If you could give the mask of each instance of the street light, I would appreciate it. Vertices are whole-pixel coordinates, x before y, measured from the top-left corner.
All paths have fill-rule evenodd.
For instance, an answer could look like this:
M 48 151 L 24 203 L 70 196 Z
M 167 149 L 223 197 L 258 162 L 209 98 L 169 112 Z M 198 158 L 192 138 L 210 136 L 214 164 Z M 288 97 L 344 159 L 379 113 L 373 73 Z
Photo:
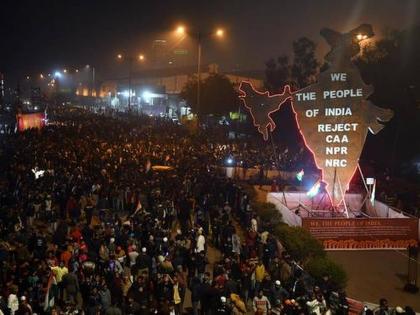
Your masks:
M 93 96 L 93 91 L 95 91 L 95 98 L 96 96 L 96 89 L 95 72 L 95 67 L 92 66 L 92 67 L 88 64 L 84 67 L 88 72 L 90 68 L 91 70 L 92 68 L 92 76 L 88 75 L 88 94 L 90 90 L 90 96 Z M 75 72 L 78 73 L 79 71 L 79 69 L 76 69 Z
M 134 60 L 133 56 L 127 56 L 125 59 L 124 56 L 121 54 L 117 54 L 117 59 L 120 60 L 126 59 L 127 60 L 129 65 L 128 82 L 128 110 L 130 113 L 131 109 L 131 83 L 132 69 L 132 65 Z M 145 55 L 143 54 L 139 54 L 138 56 L 138 60 L 142 63 L 145 59 Z
M 224 35 L 224 30 L 220 28 L 216 30 L 216 36 L 219 37 L 223 37 Z
M 360 41 L 364 40 L 368 38 L 368 35 L 359 33 L 359 34 L 356 35 L 357 40 Z
M 185 33 L 185 27 L 181 25 L 177 27 L 176 32 L 178 35 L 184 35 Z
M 224 29 L 220 28 L 219 28 L 214 31 L 205 33 L 201 33 L 203 32 L 199 31 L 196 33 L 192 33 L 191 36 L 195 38 L 197 41 L 197 52 L 198 50 L 197 59 L 197 115 L 198 115 L 200 107 L 200 98 L 201 70 L 202 48 L 202 39 L 210 37 L 215 36 L 219 38 L 223 38 L 225 33 Z M 187 32 L 184 26 L 178 26 L 175 32 L 179 35 L 183 35 L 187 33 Z
M 63 72 L 66 73 L 67 73 L 67 69 L 63 69 Z

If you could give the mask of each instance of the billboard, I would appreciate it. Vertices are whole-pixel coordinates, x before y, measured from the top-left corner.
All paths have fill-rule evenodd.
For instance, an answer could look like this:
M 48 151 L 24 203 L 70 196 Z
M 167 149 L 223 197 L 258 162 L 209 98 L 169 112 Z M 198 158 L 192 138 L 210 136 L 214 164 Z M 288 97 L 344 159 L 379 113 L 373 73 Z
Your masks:
M 37 128 L 39 129 L 45 126 L 45 113 L 41 112 L 43 113 L 18 114 L 17 117 L 18 130 L 21 132 L 27 129 Z
M 243 81 L 240 86 L 241 95 L 244 105 L 252 116 L 254 125 L 267 141 L 269 133 L 277 126 L 270 115 L 279 110 L 283 103 L 290 100 L 298 126 L 306 146 L 313 154 L 314 160 L 321 173 L 321 179 L 326 185 L 326 189 L 331 200 L 332 206 L 338 206 L 342 201 L 351 179 L 356 171 L 358 163 L 368 132 L 376 134 L 384 127 L 382 123 L 390 120 L 393 116 L 393 111 L 375 106 L 367 99 L 373 92 L 372 86 L 366 85 L 362 79 L 358 69 L 352 62 L 352 58 L 360 52 L 358 34 L 363 31 L 366 37 L 373 35 L 370 25 L 363 25 L 348 33 L 343 34 L 327 29 L 321 30 L 321 35 L 325 38 L 332 48 L 325 58 L 329 68 L 317 76 L 316 82 L 302 89 L 292 92 L 289 86 L 284 86 L 283 93 L 271 95 L 267 92 L 257 91 L 249 82 Z
M 302 227 L 307 230 L 317 239 L 322 242 L 325 249 L 333 250 L 347 249 L 406 249 L 410 246 L 417 246 L 418 242 L 418 218 L 355 218 L 351 219 L 343 218 L 302 218 Z

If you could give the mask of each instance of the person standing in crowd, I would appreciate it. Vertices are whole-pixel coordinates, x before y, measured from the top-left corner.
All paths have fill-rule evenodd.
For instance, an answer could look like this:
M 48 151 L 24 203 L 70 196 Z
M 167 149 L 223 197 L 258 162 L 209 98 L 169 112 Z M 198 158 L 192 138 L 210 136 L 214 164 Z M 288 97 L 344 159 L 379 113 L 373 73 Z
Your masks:
M 17 310 L 16 314 L 23 315 L 32 315 L 33 311 L 32 312 L 32 307 L 28 302 L 26 296 L 23 296 L 19 299 L 21 300 L 18 311 Z
M 379 301 L 379 306 L 378 308 L 374 310 L 374 314 L 377 315 L 389 315 L 393 313 L 391 309 L 390 309 L 388 304 L 388 300 L 384 298 L 381 298 Z
M 206 243 L 205 236 L 203 234 L 203 230 L 201 227 L 198 231 L 198 235 L 196 243 L 197 243 L 197 253 L 203 252 L 205 251 L 205 247 Z
M 253 304 L 253 308 L 254 312 L 258 313 L 262 315 L 268 315 L 271 309 L 271 305 L 269 299 L 264 295 L 262 290 L 259 290 L 257 295 L 254 297 Z
M 19 308 L 19 300 L 17 296 L 18 290 L 19 289 L 15 286 L 12 286 L 10 289 L 11 293 L 9 294 L 7 304 L 10 314 L 11 315 L 15 315 Z

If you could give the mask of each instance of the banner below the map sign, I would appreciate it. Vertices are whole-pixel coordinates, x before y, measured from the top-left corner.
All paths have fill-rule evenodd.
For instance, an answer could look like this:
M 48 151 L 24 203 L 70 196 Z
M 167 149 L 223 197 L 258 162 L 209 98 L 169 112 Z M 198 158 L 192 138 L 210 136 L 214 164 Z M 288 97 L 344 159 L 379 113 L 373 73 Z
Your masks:
M 414 218 L 352 218 L 354 219 L 340 218 L 329 219 L 323 218 L 302 218 L 302 226 L 312 234 L 316 238 L 323 243 L 325 249 L 329 250 L 358 249 L 405 249 L 409 246 L 416 246 L 418 243 L 418 219 Z

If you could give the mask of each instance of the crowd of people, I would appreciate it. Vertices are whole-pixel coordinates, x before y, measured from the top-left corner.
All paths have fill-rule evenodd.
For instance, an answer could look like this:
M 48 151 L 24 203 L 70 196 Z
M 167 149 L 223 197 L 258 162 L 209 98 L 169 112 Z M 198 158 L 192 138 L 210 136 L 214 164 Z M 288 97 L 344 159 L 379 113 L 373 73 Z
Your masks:
M 201 133 L 191 135 L 184 127 L 161 119 L 99 116 L 77 109 L 55 112 L 51 117 L 51 124 L 42 130 L 33 130 L 5 137 L 1 156 L 0 199 L 0 315 L 61 314 L 179 314 L 188 313 L 196 315 L 241 314 L 348 314 L 349 308 L 344 291 L 338 290 L 327 273 L 322 281 L 316 283 L 294 262 L 277 239 L 263 229 L 245 191 L 217 170 L 211 136 Z

